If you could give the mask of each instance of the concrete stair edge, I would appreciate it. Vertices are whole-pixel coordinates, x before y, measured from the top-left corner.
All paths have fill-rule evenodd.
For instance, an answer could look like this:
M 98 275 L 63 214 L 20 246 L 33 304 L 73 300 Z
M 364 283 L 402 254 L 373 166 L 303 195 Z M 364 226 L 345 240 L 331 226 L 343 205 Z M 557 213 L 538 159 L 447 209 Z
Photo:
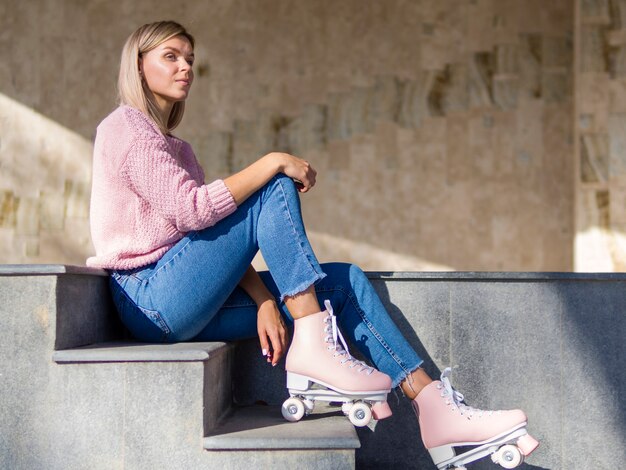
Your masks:
M 131 362 L 175 362 L 204 361 L 234 348 L 233 344 L 221 342 L 177 343 L 169 344 L 156 344 L 125 341 L 105 342 L 70 349 L 53 351 L 52 360 L 57 363 Z
M 329 450 L 338 449 L 346 449 L 353 450 L 359 448 L 361 444 L 354 427 L 338 408 L 332 408 L 317 404 L 315 412 L 296 423 L 288 422 L 281 415 L 280 406 L 270 406 L 252 405 L 254 406 L 238 407 L 204 438 L 204 448 L 208 450 L 266 450 L 325 449 Z

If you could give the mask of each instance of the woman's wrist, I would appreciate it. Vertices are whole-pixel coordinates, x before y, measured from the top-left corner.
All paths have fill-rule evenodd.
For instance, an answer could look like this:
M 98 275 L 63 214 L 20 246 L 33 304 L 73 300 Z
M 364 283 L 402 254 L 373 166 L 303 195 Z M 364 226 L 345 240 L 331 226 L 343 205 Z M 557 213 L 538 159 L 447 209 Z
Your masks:
M 268 303 L 272 306 L 276 307 L 277 309 L 277 303 L 275 299 L 270 295 L 270 296 L 262 298 L 256 299 L 255 300 L 258 309 L 262 308 L 266 303 Z
M 285 164 L 284 160 L 284 155 L 278 152 L 270 152 L 263 157 L 264 160 L 266 160 L 268 166 L 271 170 L 271 172 L 275 175 L 284 171 Z
M 252 265 L 250 265 L 244 274 L 239 284 L 253 300 L 257 306 L 259 308 L 267 302 L 272 302 L 276 305 L 276 300 Z

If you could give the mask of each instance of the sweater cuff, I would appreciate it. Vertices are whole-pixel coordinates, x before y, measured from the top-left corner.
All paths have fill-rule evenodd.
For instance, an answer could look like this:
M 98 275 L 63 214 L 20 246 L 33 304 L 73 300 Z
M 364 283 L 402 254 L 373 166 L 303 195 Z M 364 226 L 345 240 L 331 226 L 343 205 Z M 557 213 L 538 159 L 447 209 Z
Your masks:
M 220 178 L 206 186 L 208 195 L 218 220 L 219 220 L 233 213 L 237 208 L 234 198 L 225 184 Z

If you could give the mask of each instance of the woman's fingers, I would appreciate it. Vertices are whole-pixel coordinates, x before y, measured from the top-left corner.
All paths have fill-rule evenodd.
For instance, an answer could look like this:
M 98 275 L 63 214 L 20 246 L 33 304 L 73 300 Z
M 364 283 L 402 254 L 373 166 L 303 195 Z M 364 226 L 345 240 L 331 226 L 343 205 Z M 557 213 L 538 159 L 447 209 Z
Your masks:
M 309 162 L 305 160 L 286 153 L 280 153 L 279 155 L 282 161 L 282 172 L 294 180 L 300 192 L 307 192 L 315 185 L 317 172 L 310 164 Z
M 276 365 L 282 357 L 284 349 L 281 343 L 279 335 L 277 331 L 273 331 L 270 335 L 270 341 L 272 345 L 273 353 L 271 359 L 272 366 Z
M 305 162 L 306 166 L 305 167 L 305 172 L 304 181 L 301 181 L 302 185 L 303 185 L 302 189 L 298 188 L 302 192 L 306 192 L 312 188 L 315 185 L 317 172 L 308 162 Z
M 271 362 L 274 367 L 280 360 L 283 356 L 287 349 L 287 339 L 288 337 L 286 328 L 281 318 L 281 321 L 268 331 L 269 340 L 271 344 Z
M 267 358 L 267 361 L 270 362 L 271 354 L 271 350 L 267 335 L 266 335 L 264 330 L 259 329 L 258 333 L 261 346 L 261 348 L 262 356 Z
M 287 331 L 279 311 L 276 307 L 266 307 L 265 305 L 258 311 L 258 332 L 263 354 L 268 362 L 274 366 L 279 362 L 287 348 Z

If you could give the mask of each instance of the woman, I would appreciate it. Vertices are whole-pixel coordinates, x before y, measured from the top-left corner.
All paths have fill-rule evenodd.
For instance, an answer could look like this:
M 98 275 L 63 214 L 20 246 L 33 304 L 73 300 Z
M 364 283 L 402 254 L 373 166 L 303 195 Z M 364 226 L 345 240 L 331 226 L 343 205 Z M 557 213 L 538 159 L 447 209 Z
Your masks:
M 441 381 L 432 381 L 420 366 L 422 361 L 396 328 L 363 272 L 356 266 L 336 263 L 320 266 L 307 239 L 301 216 L 298 192 L 305 193 L 314 187 L 317 174 L 308 162 L 286 153 L 271 152 L 240 172 L 205 185 L 203 172 L 188 144 L 170 134 L 182 119 L 185 103 L 193 82 L 194 38 L 180 25 L 173 22 L 158 22 L 142 26 L 129 37 L 123 49 L 118 85 L 121 105 L 99 124 L 94 151 L 94 168 L 91 207 L 91 225 L 96 254 L 86 264 L 110 270 L 114 302 L 125 325 L 140 340 L 157 342 L 234 340 L 259 336 L 262 356 L 274 367 L 287 351 L 288 338 L 283 316 L 294 321 L 294 337 L 286 357 L 289 390 L 307 391 L 312 383 L 322 384 L 337 395 L 351 398 L 366 398 L 375 403 L 372 412 L 379 420 L 392 414 L 384 398 L 391 388 L 399 386 L 418 412 L 422 437 L 436 464 L 460 463 L 452 448 L 459 442 L 481 445 L 516 441 L 526 456 L 537 444 L 525 431 L 526 417 L 522 411 L 485 412 L 464 406 L 461 395 L 453 390 L 445 371 Z M 337 341 L 341 338 L 335 317 L 346 335 L 378 369 L 355 360 Z M 260 248 L 270 272 L 257 273 L 250 263 Z

